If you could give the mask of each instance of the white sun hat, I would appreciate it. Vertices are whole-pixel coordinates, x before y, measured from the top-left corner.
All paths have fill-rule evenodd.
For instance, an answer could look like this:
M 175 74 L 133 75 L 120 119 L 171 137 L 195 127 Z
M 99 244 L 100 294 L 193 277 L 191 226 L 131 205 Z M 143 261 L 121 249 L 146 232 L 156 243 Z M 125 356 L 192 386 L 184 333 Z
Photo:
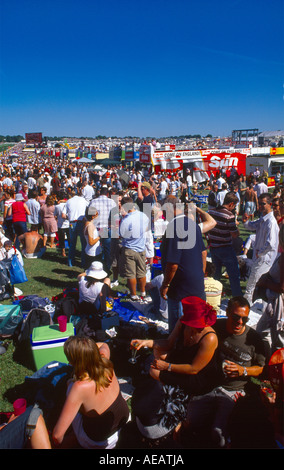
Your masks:
M 102 279 L 106 277 L 107 277 L 107 273 L 103 270 L 103 264 L 100 262 L 96 261 L 91 264 L 90 268 L 86 270 L 86 275 L 95 279 Z

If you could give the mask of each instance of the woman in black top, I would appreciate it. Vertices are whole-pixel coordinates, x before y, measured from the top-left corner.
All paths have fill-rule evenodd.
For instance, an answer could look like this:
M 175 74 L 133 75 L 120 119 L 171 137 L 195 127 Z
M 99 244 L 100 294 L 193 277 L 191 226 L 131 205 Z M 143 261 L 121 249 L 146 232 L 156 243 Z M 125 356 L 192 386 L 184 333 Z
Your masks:
M 67 397 L 61 413 L 53 431 L 53 440 L 56 445 L 61 445 L 66 432 L 71 424 L 78 443 L 84 448 L 111 449 L 115 447 L 118 440 L 118 434 L 122 426 L 127 422 L 129 414 L 128 406 L 121 394 L 120 387 L 110 360 L 110 351 L 107 343 L 96 343 L 93 339 L 71 335 L 64 344 L 64 351 L 69 362 L 74 367 L 74 379 L 68 384 Z
M 173 331 L 167 339 L 163 340 L 132 340 L 131 346 L 139 350 L 140 348 L 145 347 L 153 348 L 154 358 L 151 366 L 150 373 L 151 377 L 162 382 L 164 384 L 178 386 L 182 388 L 191 395 L 205 393 L 207 389 L 211 389 L 213 379 L 215 372 L 215 353 L 218 343 L 216 334 L 212 326 L 216 320 L 216 313 L 214 309 L 203 300 L 197 297 L 186 297 L 182 302 L 184 314 L 177 323 Z
M 215 358 L 215 353 L 218 343 L 216 334 L 212 327 L 216 320 L 217 315 L 214 309 L 202 299 L 192 296 L 182 300 L 184 315 L 178 320 L 174 329 L 168 338 L 164 340 L 132 340 L 131 347 L 138 349 L 145 347 L 153 348 L 153 358 L 148 379 L 144 380 L 140 387 L 135 390 L 132 401 L 132 409 L 138 428 L 144 437 L 154 439 L 167 435 L 185 418 L 188 400 L 192 396 L 202 394 L 212 389 L 216 375 Z

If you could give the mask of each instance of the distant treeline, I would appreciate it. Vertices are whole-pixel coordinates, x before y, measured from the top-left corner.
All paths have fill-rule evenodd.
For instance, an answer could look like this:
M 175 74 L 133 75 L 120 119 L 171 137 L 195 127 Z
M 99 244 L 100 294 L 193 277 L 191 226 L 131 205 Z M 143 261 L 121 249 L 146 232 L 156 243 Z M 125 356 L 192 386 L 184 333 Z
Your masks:
M 0 135 L 0 143 L 17 143 L 26 138 L 21 135 Z M 182 139 L 186 138 L 188 139 L 192 138 L 196 139 L 200 139 L 203 137 L 199 134 L 192 135 L 188 135 L 172 136 L 164 137 L 161 139 Z M 60 137 L 56 136 L 52 137 L 53 136 L 47 136 L 42 139 L 46 141 L 61 141 L 67 138 L 73 138 L 70 136 L 64 136 Z M 74 139 L 87 140 L 91 140 L 95 139 L 100 140 L 105 140 L 109 137 L 101 135 L 94 137 L 73 137 Z M 133 136 L 126 136 L 123 138 L 127 139 L 144 140 L 142 139 L 151 140 L 156 138 L 152 137 L 141 138 Z M 212 138 L 212 134 L 207 134 L 204 138 Z M 118 138 L 116 135 L 110 138 Z
M 6 135 L 7 136 L 0 135 L 0 142 L 12 143 L 19 142 L 24 139 L 24 137 L 20 135 L 12 135 L 14 136 Z

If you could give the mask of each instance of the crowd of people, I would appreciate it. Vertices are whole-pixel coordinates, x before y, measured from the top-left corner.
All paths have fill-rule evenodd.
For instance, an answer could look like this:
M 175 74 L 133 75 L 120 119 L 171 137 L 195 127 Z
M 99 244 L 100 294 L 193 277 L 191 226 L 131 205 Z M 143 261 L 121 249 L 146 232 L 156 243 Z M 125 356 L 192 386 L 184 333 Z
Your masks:
M 127 300 L 143 305 L 157 300 L 156 316 L 168 322 L 168 339 L 132 339 L 131 347 L 137 349 L 153 349 L 143 386 L 135 390 L 132 399 L 132 413 L 138 430 L 145 439 L 155 441 L 169 436 L 186 446 L 194 435 L 204 439 L 204 427 L 212 444 L 219 448 L 238 446 L 241 437 L 232 431 L 232 415 L 241 398 L 246 403 L 255 392 L 250 379 L 268 378 L 270 357 L 284 348 L 284 253 L 284 192 L 280 180 L 270 192 L 264 174 L 238 175 L 235 170 L 212 177 L 201 185 L 194 181 L 190 170 L 186 174 L 161 172 L 157 174 L 132 168 L 113 167 L 100 171 L 87 164 L 44 158 L 18 161 L 17 167 L 2 161 L 0 182 L 1 186 L 2 233 L 0 253 L 3 259 L 8 256 L 5 242 L 10 240 L 23 258 L 40 258 L 49 250 L 58 249 L 58 255 L 70 268 L 78 262 L 83 271 L 78 277 L 79 301 L 85 312 L 96 314 L 105 310 L 106 299 L 122 278 L 126 280 L 128 291 Z M 119 439 L 119 431 L 127 426 L 129 416 L 128 409 L 120 393 L 108 346 L 89 339 L 71 337 L 64 346 L 69 363 L 74 367 L 74 379 L 69 383 L 66 401 L 52 435 L 52 446 L 59 447 L 66 444 L 65 433 L 72 423 L 76 443 L 87 448 L 115 448 Z M 262 445 L 276 448 L 284 443 L 278 419 L 266 421 L 271 424 L 271 433 L 266 435 Z M 254 299 L 263 299 L 263 313 L 255 329 L 246 324 Z M 224 271 L 229 281 L 231 294 L 226 311 L 226 318 L 218 318 L 223 289 Z M 45 426 L 40 418 L 35 435 L 41 434 L 42 447 L 49 447 Z M 208 211 L 204 211 L 197 196 L 201 188 L 208 190 Z M 7 433 L 4 447 L 9 445 L 12 433 L 9 422 L 1 431 L 0 437 Z M 283 391 L 268 405 L 283 409 Z M 239 230 L 240 224 L 255 235 L 242 240 Z M 246 269 L 247 283 L 244 289 L 241 283 L 241 270 L 244 265 Z M 151 275 L 158 257 L 160 269 L 158 276 Z M 78 237 L 80 241 L 80 260 L 75 260 Z

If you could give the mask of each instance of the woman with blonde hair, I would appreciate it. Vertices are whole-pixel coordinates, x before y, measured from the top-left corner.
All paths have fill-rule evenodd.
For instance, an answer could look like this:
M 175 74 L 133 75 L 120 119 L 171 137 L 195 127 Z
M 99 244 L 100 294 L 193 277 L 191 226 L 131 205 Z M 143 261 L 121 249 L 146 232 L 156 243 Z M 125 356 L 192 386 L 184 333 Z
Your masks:
M 129 411 L 127 405 L 121 394 L 120 387 L 114 371 L 113 365 L 110 359 L 110 351 L 107 343 L 96 343 L 92 338 L 73 336 L 68 338 L 64 345 L 64 351 L 69 362 L 74 367 L 74 376 L 68 387 L 66 400 L 59 418 L 52 435 L 55 445 L 61 445 L 66 432 L 71 424 L 78 444 L 83 448 L 112 449 L 116 446 L 120 429 L 128 421 Z

